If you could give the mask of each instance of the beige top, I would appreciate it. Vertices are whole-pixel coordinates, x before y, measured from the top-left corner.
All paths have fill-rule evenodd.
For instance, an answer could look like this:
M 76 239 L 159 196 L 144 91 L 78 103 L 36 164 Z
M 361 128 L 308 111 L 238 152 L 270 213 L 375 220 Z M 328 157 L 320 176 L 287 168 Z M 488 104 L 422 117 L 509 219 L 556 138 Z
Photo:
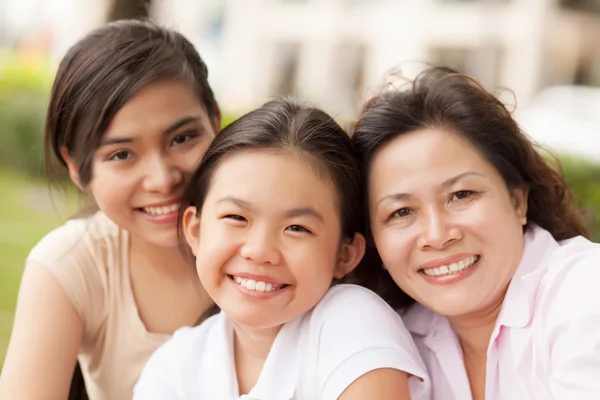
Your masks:
M 152 353 L 172 335 L 149 333 L 140 318 L 131 288 L 129 258 L 129 235 L 100 212 L 86 219 L 71 220 L 44 237 L 30 253 L 29 260 L 46 267 L 57 279 L 63 287 L 84 323 L 84 336 L 79 352 L 79 359 L 90 400 L 111 400 L 132 399 L 133 388 L 146 362 Z

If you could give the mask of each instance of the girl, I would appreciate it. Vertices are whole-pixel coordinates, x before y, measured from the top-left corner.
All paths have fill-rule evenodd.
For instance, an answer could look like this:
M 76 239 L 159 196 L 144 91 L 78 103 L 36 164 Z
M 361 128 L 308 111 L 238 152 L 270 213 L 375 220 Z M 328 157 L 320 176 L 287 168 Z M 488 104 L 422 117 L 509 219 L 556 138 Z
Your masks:
M 346 399 L 409 399 L 409 388 L 413 399 L 420 399 L 427 391 L 426 372 L 407 331 L 394 311 L 372 292 L 354 285 L 338 285 L 330 288 L 333 278 L 339 279 L 350 273 L 364 256 L 361 173 L 348 136 L 331 118 L 321 111 L 303 107 L 290 100 L 276 100 L 244 116 L 221 133 L 210 146 L 184 197 L 187 208 L 182 217 L 183 233 L 196 258 L 197 273 L 202 283 L 222 312 L 195 328 L 183 328 L 150 359 L 135 389 L 135 399 Z
M 385 92 L 368 104 L 356 127 L 354 142 L 362 154 L 368 173 L 369 211 L 371 232 L 379 254 L 394 282 L 388 281 L 392 302 L 402 306 L 403 318 L 412 334 L 431 374 L 434 400 L 591 399 L 600 398 L 600 272 L 600 246 L 585 239 L 586 231 L 578 215 L 571 206 L 571 194 L 562 176 L 549 166 L 520 129 L 504 106 L 472 79 L 449 70 L 434 69 L 422 74 L 409 89 Z
M 184 186 L 220 125 L 219 111 L 207 79 L 207 69 L 192 45 L 179 34 L 143 22 L 121 21 L 94 31 L 71 48 L 60 64 L 51 95 L 45 134 L 48 162 L 53 154 L 68 171 L 73 182 L 94 200 L 100 211 L 86 218 L 73 219 L 46 236 L 30 253 L 22 279 L 12 336 L 0 382 L 0 399 L 66 399 L 77 358 L 81 365 L 89 397 L 94 400 L 131 399 L 133 387 L 148 357 L 182 325 L 194 325 L 212 303 L 179 250 L 177 236 L 177 215 Z

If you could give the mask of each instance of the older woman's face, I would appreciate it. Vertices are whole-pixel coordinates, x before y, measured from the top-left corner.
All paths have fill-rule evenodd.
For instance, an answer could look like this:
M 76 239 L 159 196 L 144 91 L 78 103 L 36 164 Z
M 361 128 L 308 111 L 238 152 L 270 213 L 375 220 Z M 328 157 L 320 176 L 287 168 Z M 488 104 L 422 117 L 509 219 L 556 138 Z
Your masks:
M 398 137 L 383 148 L 375 155 L 369 175 L 369 209 L 373 236 L 384 265 L 400 288 L 416 300 L 434 311 L 447 316 L 462 316 L 483 311 L 502 300 L 508 285 L 520 261 L 523 250 L 523 226 L 528 197 L 524 190 L 509 190 L 500 174 L 466 138 L 440 129 L 426 129 L 412 132 Z

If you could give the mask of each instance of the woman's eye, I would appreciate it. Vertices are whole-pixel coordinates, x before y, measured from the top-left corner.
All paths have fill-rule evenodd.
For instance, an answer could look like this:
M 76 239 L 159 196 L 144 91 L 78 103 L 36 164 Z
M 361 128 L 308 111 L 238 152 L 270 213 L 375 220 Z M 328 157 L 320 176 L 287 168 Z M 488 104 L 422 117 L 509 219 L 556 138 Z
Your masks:
M 179 145 L 187 142 L 191 140 L 195 135 L 191 134 L 178 134 L 180 135 L 176 135 L 172 140 L 172 145 Z
M 117 152 L 110 156 L 109 160 L 114 161 L 123 161 L 128 159 L 131 157 L 131 153 L 129 151 L 123 150 L 121 150 Z
M 404 218 L 409 216 L 412 212 L 412 210 L 408 208 L 400 208 L 392 213 L 391 218 Z
M 468 190 L 460 190 L 462 191 L 458 191 L 452 194 L 451 201 L 456 200 L 463 200 L 469 197 L 473 194 L 473 192 Z
M 231 215 L 227 215 L 223 218 L 230 219 L 235 221 L 239 221 L 244 222 L 247 220 L 242 216 L 234 214 L 229 214 Z
M 304 227 L 300 225 L 290 225 L 285 229 L 294 232 L 302 232 L 311 233 L 311 231 Z

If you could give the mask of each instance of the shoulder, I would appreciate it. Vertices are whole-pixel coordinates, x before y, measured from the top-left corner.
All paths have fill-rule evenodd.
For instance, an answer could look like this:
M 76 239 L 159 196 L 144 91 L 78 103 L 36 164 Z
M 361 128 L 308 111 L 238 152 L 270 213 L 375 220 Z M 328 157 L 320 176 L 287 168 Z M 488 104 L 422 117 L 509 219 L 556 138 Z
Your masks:
M 135 387 L 135 398 L 185 398 L 185 393 L 189 393 L 197 380 L 204 364 L 214 362 L 206 354 L 211 336 L 220 332 L 215 332 L 215 327 L 220 321 L 220 313 L 211 317 L 198 326 L 192 327 L 183 327 L 177 330 L 170 339 L 157 349 L 148 360 Z M 157 395 L 158 391 L 164 395 Z
M 357 315 L 377 313 L 397 317 L 392 308 L 381 298 L 376 294 L 370 290 L 360 286 L 348 284 L 340 284 L 330 288 L 326 294 L 314 309 L 313 314 L 316 317 L 322 316 L 326 314 L 334 314 L 340 312 L 355 312 Z
M 175 363 L 172 365 L 182 365 L 193 359 L 200 361 L 206 349 L 208 343 L 208 339 L 221 318 L 221 314 L 211 316 L 200 325 L 192 327 L 183 327 L 174 332 L 173 336 L 157 349 L 157 350 L 152 356 L 148 364 L 155 363 L 162 363 L 165 359 Z
M 382 368 L 389 368 L 406 372 L 414 378 L 416 387 L 427 380 L 427 374 L 417 349 L 409 333 L 398 314 L 376 294 L 365 288 L 353 285 L 337 285 L 330 289 L 308 318 L 311 346 L 306 349 L 308 357 L 312 354 L 316 359 L 319 391 L 335 398 L 356 379 L 370 371 Z
M 582 317 L 595 317 L 600 319 L 600 290 L 598 290 L 597 283 L 600 279 L 600 244 L 591 242 L 581 237 L 576 237 L 560 243 L 560 247 L 554 251 L 549 260 L 548 269 L 539 289 L 540 307 L 544 310 L 543 317 L 550 322 L 558 322 L 576 319 Z
M 107 311 L 105 301 L 110 288 L 110 281 L 109 276 L 120 270 L 123 257 L 121 249 L 123 231 L 103 214 L 99 212 L 89 218 L 69 220 L 63 225 L 48 233 L 31 251 L 26 262 L 26 268 L 34 273 L 40 268 L 49 271 L 62 288 L 86 325 L 86 336 L 92 338 L 105 319 Z
M 340 332 L 345 333 L 351 331 L 355 338 L 360 335 L 368 337 L 377 331 L 379 336 L 383 329 L 398 340 L 409 340 L 410 335 L 398 313 L 394 310 L 380 297 L 370 290 L 359 286 L 347 284 L 339 284 L 330 289 L 308 317 L 309 324 L 314 327 L 319 326 L 318 330 L 321 336 L 321 340 L 327 340 L 329 334 L 334 341 Z M 378 336 L 372 336 L 373 340 Z
M 106 250 L 117 245 L 120 232 L 118 226 L 102 213 L 99 212 L 88 218 L 69 220 L 64 224 L 50 232 L 43 238 L 38 243 L 29 254 L 28 259 L 47 265 L 75 258 L 81 259 L 91 255 L 96 256 L 108 253 Z
M 549 260 L 548 270 L 543 282 L 545 290 L 582 294 L 581 290 L 588 289 L 593 289 L 593 294 L 600 295 L 600 291 L 596 290 L 598 280 L 600 280 L 600 244 L 594 243 L 582 237 L 577 237 L 559 243 L 560 247 L 554 251 Z

